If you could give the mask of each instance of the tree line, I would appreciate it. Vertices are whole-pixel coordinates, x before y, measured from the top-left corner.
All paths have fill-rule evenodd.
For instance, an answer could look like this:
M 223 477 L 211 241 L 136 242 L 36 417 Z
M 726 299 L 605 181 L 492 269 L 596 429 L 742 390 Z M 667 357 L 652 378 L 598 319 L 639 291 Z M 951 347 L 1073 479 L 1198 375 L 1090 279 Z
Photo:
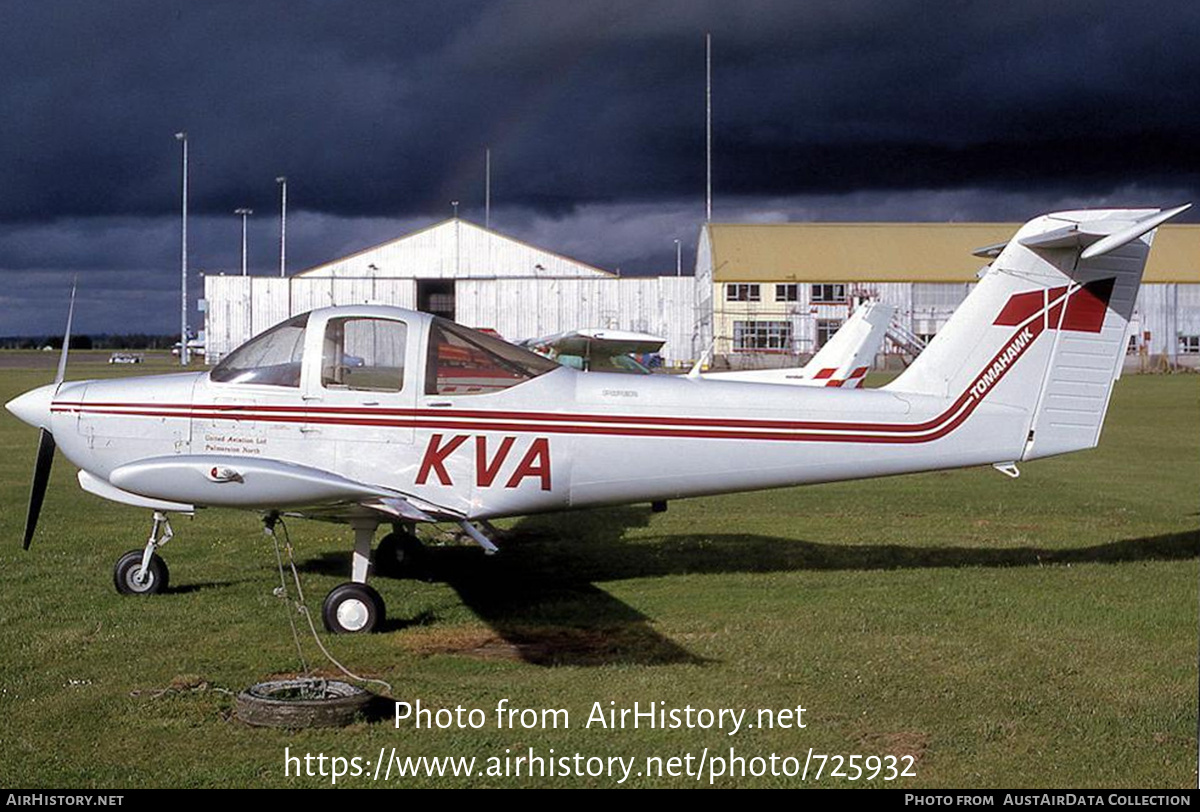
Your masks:
M 119 334 L 106 334 L 93 335 L 76 335 L 71 337 L 70 344 L 71 349 L 90 350 L 168 350 L 178 344 L 179 335 L 157 335 L 141 333 Z M 0 349 L 40 349 L 48 346 L 54 349 L 62 349 L 62 335 L 56 336 L 20 336 L 0 337 Z

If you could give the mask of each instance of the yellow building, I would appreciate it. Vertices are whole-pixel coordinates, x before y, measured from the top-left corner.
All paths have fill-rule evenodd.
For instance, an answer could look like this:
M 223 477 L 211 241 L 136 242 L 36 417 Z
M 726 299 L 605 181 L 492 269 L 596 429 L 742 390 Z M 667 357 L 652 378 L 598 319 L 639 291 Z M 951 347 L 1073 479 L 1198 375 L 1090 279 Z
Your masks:
M 737 367 L 794 363 L 797 357 L 813 353 L 844 321 L 858 299 L 874 297 L 897 307 L 896 325 L 886 349 L 903 351 L 936 333 L 970 290 L 989 258 L 979 250 L 1004 244 L 1021 225 L 1014 223 L 854 223 L 712 224 L 702 226 L 697 253 L 697 313 L 712 318 L 699 332 L 705 344 L 712 342 L 715 354 Z M 1133 351 L 1144 344 L 1149 353 L 1200 357 L 1200 225 L 1167 225 L 1158 230 L 1131 329 Z

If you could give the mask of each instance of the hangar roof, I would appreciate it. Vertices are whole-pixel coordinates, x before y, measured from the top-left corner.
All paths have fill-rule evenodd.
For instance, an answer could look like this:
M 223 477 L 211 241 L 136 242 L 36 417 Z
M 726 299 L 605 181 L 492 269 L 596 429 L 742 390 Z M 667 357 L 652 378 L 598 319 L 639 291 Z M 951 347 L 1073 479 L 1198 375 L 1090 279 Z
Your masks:
M 451 218 L 406 235 L 305 270 L 297 275 L 308 277 L 376 278 L 610 278 L 611 273 L 587 264 L 529 244 L 459 218 Z
M 1016 223 L 833 223 L 713 224 L 707 226 L 712 245 L 714 281 L 913 282 L 972 282 L 986 261 L 971 254 L 980 248 L 1009 240 L 1021 225 Z M 1200 282 L 1200 225 L 1165 225 L 1158 230 L 1145 275 L 1145 282 Z

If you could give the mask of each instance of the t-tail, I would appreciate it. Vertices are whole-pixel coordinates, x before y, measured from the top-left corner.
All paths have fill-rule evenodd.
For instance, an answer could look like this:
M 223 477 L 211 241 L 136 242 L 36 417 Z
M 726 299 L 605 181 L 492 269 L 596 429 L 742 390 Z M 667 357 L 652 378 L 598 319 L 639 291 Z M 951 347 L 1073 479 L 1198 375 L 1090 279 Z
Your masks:
M 1097 444 L 1115 380 L 1124 357 L 1129 323 L 1156 227 L 1189 208 L 1190 204 L 1164 211 L 1139 209 L 1069 211 L 1045 215 L 1025 224 L 992 262 L 972 292 L 907 371 L 885 388 L 891 392 L 939 396 L 953 401 L 966 413 L 986 396 L 988 403 L 1027 410 L 1028 423 L 1021 461 L 1090 448 Z

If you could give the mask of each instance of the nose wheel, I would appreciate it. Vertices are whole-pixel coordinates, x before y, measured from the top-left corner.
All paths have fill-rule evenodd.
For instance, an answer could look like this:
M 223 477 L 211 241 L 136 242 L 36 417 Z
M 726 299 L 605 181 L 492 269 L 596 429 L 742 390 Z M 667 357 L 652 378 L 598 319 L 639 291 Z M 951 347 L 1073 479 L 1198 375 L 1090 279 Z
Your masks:
M 165 561 L 156 553 L 157 549 L 168 542 L 174 536 L 169 521 L 165 514 L 155 511 L 152 531 L 144 548 L 131 550 L 120 557 L 114 566 L 114 585 L 119 594 L 132 595 L 141 595 L 162 593 L 168 587 L 169 571 Z
M 143 550 L 135 549 L 129 551 L 119 558 L 114 567 L 114 586 L 119 593 L 127 595 L 135 595 L 158 594 L 168 588 L 169 572 L 165 561 L 157 554 L 152 554 L 148 567 L 142 568 Z

